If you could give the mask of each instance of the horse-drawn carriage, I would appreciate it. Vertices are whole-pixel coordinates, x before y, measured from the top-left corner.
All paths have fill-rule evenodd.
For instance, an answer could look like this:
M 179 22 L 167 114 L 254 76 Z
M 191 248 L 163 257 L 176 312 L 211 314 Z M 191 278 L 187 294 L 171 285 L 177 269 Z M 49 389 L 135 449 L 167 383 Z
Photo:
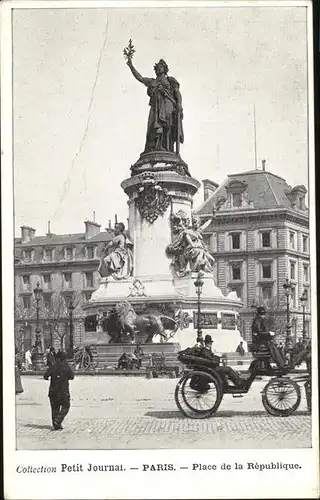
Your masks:
M 225 393 L 239 396 L 248 392 L 252 384 L 257 376 L 272 377 L 262 391 L 262 403 L 267 412 L 276 416 L 289 416 L 299 407 L 301 400 L 301 390 L 298 382 L 305 382 L 305 389 L 308 409 L 311 410 L 311 366 L 308 362 L 308 370 L 303 374 L 296 374 L 294 368 L 311 357 L 311 353 L 305 350 L 293 358 L 289 364 L 277 365 L 273 360 L 270 352 L 256 353 L 247 373 L 241 374 L 229 366 L 222 366 L 219 357 L 212 355 L 210 360 L 205 354 L 202 347 L 193 347 L 179 353 L 178 360 L 186 366 L 185 372 L 175 388 L 175 400 L 178 407 L 183 414 L 190 418 L 206 418 L 212 416 L 218 409 Z

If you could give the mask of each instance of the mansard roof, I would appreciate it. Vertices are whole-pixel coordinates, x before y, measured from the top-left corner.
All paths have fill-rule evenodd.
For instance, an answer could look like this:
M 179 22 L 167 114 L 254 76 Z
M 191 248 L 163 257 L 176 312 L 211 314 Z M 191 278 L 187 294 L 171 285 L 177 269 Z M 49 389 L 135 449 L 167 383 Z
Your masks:
M 108 241 L 112 239 L 114 235 L 114 230 L 102 232 L 91 238 L 86 240 L 86 233 L 79 233 L 65 234 L 59 235 L 55 234 L 40 236 L 36 236 L 31 240 L 22 244 L 22 240 L 21 237 L 15 238 L 15 245 L 22 245 L 23 248 L 32 247 L 39 245 L 46 247 L 58 245 L 66 245 L 64 246 L 79 244 L 85 244 L 98 243 Z
M 251 208 L 257 210 L 283 208 L 292 208 L 292 202 L 288 195 L 297 189 L 291 187 L 284 179 L 270 172 L 263 170 L 253 170 L 237 174 L 230 174 L 228 177 L 216 190 L 196 211 L 200 215 L 211 214 L 214 206 L 219 199 L 227 198 L 227 192 L 228 186 L 237 183 L 247 184 L 246 192 L 248 204 L 246 208 Z M 306 192 L 305 186 L 303 191 Z M 224 209 L 222 205 L 221 211 Z

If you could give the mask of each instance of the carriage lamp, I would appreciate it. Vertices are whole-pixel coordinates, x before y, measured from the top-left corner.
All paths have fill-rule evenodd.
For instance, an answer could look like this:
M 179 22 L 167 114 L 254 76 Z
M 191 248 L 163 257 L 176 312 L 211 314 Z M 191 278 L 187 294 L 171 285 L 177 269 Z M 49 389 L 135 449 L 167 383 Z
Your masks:
M 40 303 L 42 299 L 42 295 L 43 291 L 40 286 L 40 282 L 37 282 L 36 287 L 33 291 L 36 303 L 36 318 L 35 339 L 35 343 L 36 351 L 34 354 L 34 362 L 36 369 L 42 369 L 44 366 L 44 358 L 43 360 L 44 355 L 42 351 L 42 347 L 41 330 L 39 323 Z
M 200 325 L 201 303 L 200 299 L 202 292 L 202 290 L 204 283 L 203 279 L 204 273 L 203 271 L 199 271 L 197 277 L 196 282 L 195 280 L 194 284 L 196 288 L 197 298 L 197 339 L 196 341 L 202 344 L 203 344 L 202 330 Z
M 302 327 L 302 340 L 304 345 L 308 344 L 307 343 L 307 334 L 306 329 L 305 314 L 306 304 L 308 299 L 307 295 L 307 291 L 305 288 L 301 297 L 300 296 L 300 300 L 302 307 L 302 318 L 303 322 Z
M 75 307 L 72 303 L 71 299 L 70 302 L 68 306 L 69 316 L 69 342 L 68 353 L 68 357 L 73 357 L 74 351 L 74 345 L 73 326 L 73 314 Z
M 288 350 L 289 352 L 292 347 L 291 331 L 290 312 L 290 299 L 292 288 L 291 283 L 287 277 L 286 280 L 283 286 L 286 299 L 286 312 L 287 316 L 286 333 L 286 338 L 285 345 L 287 352 Z

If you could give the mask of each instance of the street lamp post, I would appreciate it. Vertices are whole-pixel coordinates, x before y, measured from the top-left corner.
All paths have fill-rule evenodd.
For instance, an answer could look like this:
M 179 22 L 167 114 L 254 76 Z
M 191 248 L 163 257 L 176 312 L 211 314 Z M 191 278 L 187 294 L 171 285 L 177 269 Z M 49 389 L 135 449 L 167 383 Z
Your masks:
M 42 298 L 42 294 L 43 290 L 40 288 L 40 284 L 38 281 L 34 290 L 34 294 L 36 302 L 36 326 L 35 333 L 36 335 L 35 340 L 35 344 L 36 350 L 34 354 L 34 362 L 36 369 L 42 369 L 44 366 L 44 354 L 42 351 L 42 346 L 41 329 L 39 323 L 40 303 Z
M 69 313 L 69 342 L 68 353 L 68 357 L 73 357 L 74 351 L 74 345 L 73 326 L 73 314 L 75 307 L 72 303 L 72 301 L 70 301 L 70 303 L 68 307 Z
M 292 347 L 291 331 L 290 310 L 290 304 L 291 288 L 291 284 L 288 278 L 286 278 L 286 280 L 283 286 L 286 298 L 286 312 L 287 316 L 286 333 L 286 337 L 285 346 L 287 351 L 290 351 Z
M 306 345 L 307 343 L 307 336 L 305 318 L 305 311 L 307 299 L 307 292 L 305 288 L 302 295 L 300 298 L 300 299 L 302 306 L 303 315 L 302 319 L 303 321 L 302 332 L 302 336 L 303 344 Z
M 204 283 L 203 279 L 202 279 L 204 275 L 203 271 L 199 271 L 197 278 L 194 284 L 196 288 L 197 298 L 197 342 L 203 344 L 202 330 L 200 325 L 201 303 L 200 299 L 202 292 L 202 288 Z

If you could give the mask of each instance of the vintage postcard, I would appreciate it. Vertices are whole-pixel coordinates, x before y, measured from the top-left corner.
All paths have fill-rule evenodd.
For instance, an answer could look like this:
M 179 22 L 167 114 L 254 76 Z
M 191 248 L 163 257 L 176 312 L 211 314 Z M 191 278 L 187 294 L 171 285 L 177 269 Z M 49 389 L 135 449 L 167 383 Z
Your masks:
M 313 10 L 312 1 L 11 1 L 1 3 L 1 70 L 3 261 L 4 471 L 5 499 L 317 498 L 319 494 L 318 458 L 317 313 L 313 65 Z

